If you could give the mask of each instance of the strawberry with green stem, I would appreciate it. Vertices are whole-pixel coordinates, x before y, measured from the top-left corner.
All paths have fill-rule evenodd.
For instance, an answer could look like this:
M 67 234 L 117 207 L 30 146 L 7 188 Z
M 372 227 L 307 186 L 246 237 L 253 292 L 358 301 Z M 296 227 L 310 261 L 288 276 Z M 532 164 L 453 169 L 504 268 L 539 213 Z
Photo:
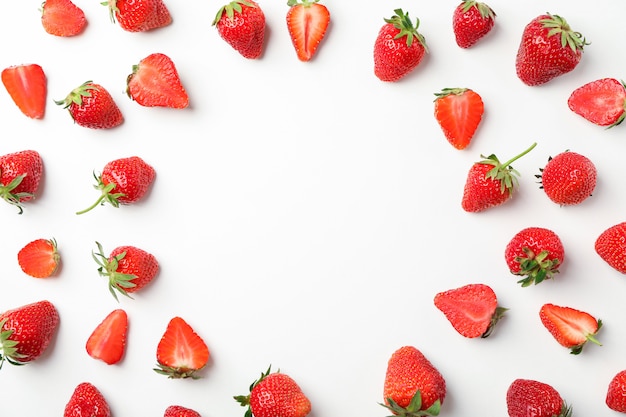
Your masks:
M 54 238 L 48 239 L 41 238 L 30 242 L 23 247 L 18 253 L 17 258 L 21 269 L 28 275 L 35 278 L 46 278 L 52 276 L 57 270 L 61 258 L 57 248 L 57 243 Z
M 153 371 L 172 379 L 180 379 L 188 378 L 195 379 L 199 378 L 197 373 L 207 365 L 210 354 L 209 350 L 205 342 L 183 318 L 176 316 L 170 320 L 162 337 L 157 346 L 157 366 Z
M 257 59 L 262 55 L 264 44 L 266 29 L 266 22 L 264 13 L 260 6 L 254 0 L 233 0 L 220 8 L 217 13 L 212 23 L 216 28 L 221 38 L 244 57 L 248 59 Z
M 23 213 L 22 203 L 32 200 L 35 196 L 40 184 L 43 174 L 43 160 L 41 156 L 37 151 L 31 150 L 27 150 L 7 154 L 0 156 L 0 197 L 8 203 L 18 208 L 19 214 Z
M 604 230 L 597 238 L 594 245 L 596 253 L 613 269 L 623 274 L 626 274 L 626 222 L 622 222 L 611 226 Z
M 567 404 L 556 389 L 550 385 L 539 381 L 519 378 L 513 381 L 508 388 L 506 394 L 506 401 L 508 417 L 572 417 L 572 407 Z
M 287 25 L 290 36 L 298 58 L 305 62 L 311 60 L 317 50 L 320 43 L 324 38 L 330 22 L 330 14 L 328 8 L 324 5 L 320 4 L 318 0 L 288 0 L 289 10 L 286 17 Z
M 56 104 L 68 110 L 69 114 L 77 125 L 88 128 L 95 129 L 108 129 L 116 127 L 122 124 L 124 120 L 122 113 L 109 92 L 101 85 L 87 80 L 86 82 L 75 88 L 62 100 L 55 100 Z
M 474 0 L 463 0 L 455 9 L 453 15 L 453 30 L 457 45 L 462 48 L 469 48 L 475 44 L 492 30 L 495 24 L 496 14 L 491 7 L 485 3 Z
M 542 323 L 560 345 L 569 349 L 571 354 L 577 355 L 581 353 L 587 342 L 591 342 L 601 346 L 601 344 L 595 336 L 602 326 L 602 321 L 597 319 L 588 313 L 568 306 L 561 306 L 550 303 L 545 303 L 540 309 L 539 315 Z
M 555 232 L 549 229 L 541 227 L 527 227 L 516 233 L 506 246 L 504 256 L 508 267 L 511 273 L 522 278 L 518 282 L 523 287 L 527 287 L 533 284 L 538 284 L 547 279 L 552 279 L 564 262 L 565 256 L 564 248 L 561 240 Z

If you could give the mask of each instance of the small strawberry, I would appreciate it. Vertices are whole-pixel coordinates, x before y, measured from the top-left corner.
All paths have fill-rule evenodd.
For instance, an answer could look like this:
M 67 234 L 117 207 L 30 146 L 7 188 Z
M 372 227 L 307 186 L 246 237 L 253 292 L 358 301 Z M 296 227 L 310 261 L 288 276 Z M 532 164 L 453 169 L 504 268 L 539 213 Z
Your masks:
M 82 33 L 87 25 L 87 21 L 83 10 L 70 0 L 45 0 L 41 7 L 41 22 L 43 27 L 46 32 L 52 35 L 62 37 L 69 37 L 78 35 Z
M 458 333 L 467 338 L 488 337 L 492 332 L 495 326 L 502 317 L 507 309 L 499 306 L 496 295 L 492 288 L 484 284 L 469 284 L 461 287 L 447 290 L 436 294 L 434 298 L 434 304 L 446 317 Z
M 506 398 L 507 409 L 509 417 L 572 417 L 572 408 L 568 406 L 557 391 L 551 386 L 545 383 L 533 380 L 525 379 L 515 379 L 507 389 Z
M 128 327 L 128 317 L 126 312 L 122 309 L 116 309 L 107 315 L 104 319 L 94 330 L 89 337 L 86 343 L 86 350 L 89 356 L 95 359 L 101 360 L 110 365 L 118 363 L 122 358 L 125 352 Z
M 535 176 L 541 180 L 541 187 L 552 201 L 560 205 L 574 205 L 579 204 L 591 196 L 596 186 L 597 172 L 595 165 L 586 157 L 574 152 L 566 151 L 554 157 L 549 158 L 548 162 L 539 175 Z
M 43 300 L 12 309 L 0 314 L 0 368 L 5 361 L 15 365 L 21 365 L 35 360 L 41 356 L 49 345 L 56 332 L 59 322 L 59 315 L 57 310 L 51 302 Z
M 319 3 L 319 0 L 288 0 L 287 4 L 290 7 L 286 17 L 287 25 L 290 36 L 298 57 L 302 61 L 308 61 L 312 58 L 325 35 L 328 26 L 330 22 L 330 13 L 326 6 Z
M 606 263 L 617 271 L 623 274 L 626 274 L 626 222 L 621 222 L 623 223 L 616 224 L 603 231 L 598 237 L 595 242 L 595 251 Z
M 4 86 L 14 102 L 21 112 L 28 117 L 35 119 L 43 119 L 45 113 L 47 94 L 47 78 L 41 66 L 37 64 L 23 64 L 5 68 L 0 75 Z
M 97 242 L 98 252 L 92 252 L 92 257 L 99 266 L 98 271 L 101 276 L 108 278 L 108 284 L 109 290 L 115 299 L 118 300 L 117 292 L 130 298 L 129 293 L 133 293 L 141 289 L 151 282 L 156 276 L 159 270 L 159 264 L 155 256 L 142 249 L 129 245 L 119 246 L 113 249 L 108 257 L 105 255 L 101 244 Z
M 509 269 L 512 274 L 523 277 L 518 282 L 522 287 L 526 287 L 532 284 L 538 284 L 547 279 L 553 278 L 554 274 L 559 273 L 558 269 L 564 261 L 564 248 L 562 242 L 557 234 L 549 229 L 538 227 L 528 227 L 517 232 L 506 246 L 504 256 Z
M 606 405 L 612 410 L 623 413 L 626 413 L 626 370 L 621 370 L 611 380 L 608 386 L 605 401 Z
M 473 0 L 463 0 L 454 10 L 452 23 L 456 42 L 459 47 L 464 48 L 469 48 L 489 33 L 493 28 L 495 23 L 496 13 L 485 3 Z
M 175 317 L 170 320 L 164 333 L 157 347 L 157 366 L 154 370 L 158 373 L 173 379 L 186 378 L 198 379 L 199 377 L 196 373 L 205 367 L 208 362 L 210 354 L 207 346 L 203 340 L 185 320 L 180 317 Z
M 139 104 L 148 107 L 159 107 L 178 108 L 180 109 L 188 107 L 189 99 L 186 91 L 182 84 L 177 70 L 171 58 L 164 54 L 160 53 L 153 53 L 141 60 L 138 64 L 133 66 L 132 72 L 127 78 L 127 95 Z
M 626 116 L 626 86 L 623 81 L 619 81 L 613 78 L 602 78 L 583 85 L 573 91 L 568 99 L 568 106 L 570 110 L 589 121 L 600 126 L 605 126 L 609 128 L 620 124 Z
M 32 200 L 37 192 L 43 173 L 43 161 L 40 154 L 36 151 L 32 150 L 26 150 L 0 156 L 0 196 L 8 203 L 17 207 L 20 215 L 24 212 L 21 203 Z
M 111 417 L 110 407 L 102 393 L 92 384 L 87 382 L 84 382 L 77 385 L 65 407 L 63 417 Z
M 119 108 L 108 91 L 102 86 L 91 81 L 87 81 L 73 90 L 62 100 L 55 100 L 55 103 L 68 110 L 75 123 L 81 126 L 94 129 L 108 129 L 118 126 L 123 123 L 123 116 Z
M 234 398 L 242 407 L 248 407 L 245 416 L 250 417 L 304 417 L 310 413 L 311 409 L 311 402 L 301 389 L 294 379 L 280 371 L 271 373 L 271 365 L 260 377 L 250 385 L 250 394 L 235 396 Z
M 434 416 L 438 415 L 446 394 L 446 386 L 444 378 L 428 359 L 417 349 L 412 346 L 404 346 L 394 352 L 388 362 L 384 385 L 384 404 L 380 404 L 388 409 L 395 415 L 411 417 L 416 416 Z
M 264 12 L 256 2 L 252 0 L 234 0 L 219 8 L 217 14 L 211 25 L 216 27 L 219 34 L 229 45 L 244 57 L 250 59 L 255 59 L 260 57 L 263 51 L 266 29 L 266 24 Z
M 147 193 L 156 176 L 156 170 L 139 157 L 134 156 L 118 159 L 108 162 L 104 167 L 100 175 L 93 174 L 96 181 L 95 189 L 99 190 L 101 194 L 94 204 L 85 209 L 78 212 L 75 214 L 82 214 L 87 212 L 98 206 L 107 203 L 111 204 L 113 207 L 118 208 L 120 204 L 125 205 L 136 203 L 142 199 Z
M 543 324 L 556 340 L 561 345 L 569 349 L 571 354 L 579 354 L 588 340 L 596 344 L 601 345 L 599 341 L 595 337 L 602 324 L 601 320 L 596 319 L 588 313 L 569 307 L 556 305 L 548 303 L 541 307 L 539 315 Z
M 30 242 L 23 247 L 17 254 L 18 263 L 23 271 L 29 276 L 37 278 L 45 278 L 49 277 L 55 273 L 60 262 L 60 255 L 57 249 L 57 243 L 55 239 L 45 239 L 41 238 Z
M 104 0 L 101 4 L 108 6 L 112 22 L 116 21 L 123 30 L 130 32 L 144 32 L 168 26 L 172 21 L 171 15 L 163 0 Z
M 436 98 L 434 102 L 434 115 L 444 134 L 449 143 L 455 148 L 461 150 L 466 148 L 470 143 L 481 121 L 484 110 L 484 104 L 480 95 L 471 89 L 465 88 L 444 88 L 441 92 L 435 94 Z
M 163 417 L 202 417 L 199 413 L 192 409 L 177 405 L 173 405 L 166 408 L 165 412 Z
M 395 82 L 412 72 L 419 64 L 427 52 L 426 39 L 418 32 L 419 20 L 418 18 L 414 26 L 407 13 L 404 13 L 402 9 L 396 9 L 393 17 L 384 19 L 385 23 L 380 29 L 374 44 L 374 72 L 379 79 L 386 82 Z
M 570 72 L 576 67 L 581 60 L 584 46 L 588 44 L 583 36 L 578 32 L 573 31 L 565 19 L 558 15 L 544 14 L 533 19 L 524 29 L 515 62 L 517 75 L 522 82 L 530 86 L 541 85 L 557 77 Z
M 467 212 L 480 212 L 493 207 L 498 206 L 508 201 L 512 196 L 518 184 L 517 180 L 518 172 L 512 168 L 511 164 L 532 150 L 536 146 L 536 142 L 528 148 L 528 149 L 504 163 L 500 163 L 497 157 L 493 154 L 487 157 L 480 155 L 484 159 L 473 164 L 468 173 L 461 203 L 463 209 Z

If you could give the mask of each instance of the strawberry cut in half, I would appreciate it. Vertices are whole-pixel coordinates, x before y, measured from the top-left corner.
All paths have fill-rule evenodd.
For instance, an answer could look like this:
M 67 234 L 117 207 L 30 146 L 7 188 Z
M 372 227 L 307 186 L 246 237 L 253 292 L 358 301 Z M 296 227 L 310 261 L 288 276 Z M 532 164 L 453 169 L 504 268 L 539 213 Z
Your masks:
M 209 358 L 209 351 L 207 346 L 203 340 L 185 320 L 180 317 L 174 317 L 170 321 L 157 347 L 157 368 L 153 369 L 158 373 L 173 379 L 190 378 L 195 379 L 199 378 L 197 372 L 205 367 Z
M 87 25 L 87 21 L 83 10 L 77 6 L 70 0 L 45 0 L 41 8 L 41 22 L 43 27 L 46 32 L 52 35 L 62 37 L 69 37 L 78 35 L 82 33 Z
M 141 60 L 138 64 L 133 66 L 132 72 L 127 78 L 127 95 L 139 104 L 146 107 L 159 107 L 176 108 L 180 109 L 188 107 L 189 103 L 189 99 L 186 91 L 181 82 L 178 72 L 172 59 L 166 55 L 161 53 L 153 53 Z
M 561 345 L 569 349 L 571 354 L 580 354 L 585 344 L 589 341 L 601 346 L 601 344 L 595 336 L 602 325 L 602 321 L 598 320 L 588 313 L 570 307 L 551 304 L 547 303 L 541 307 L 539 315 L 543 324 L 556 340 Z
M 60 262 L 60 255 L 57 249 L 57 243 L 55 239 L 45 239 L 41 238 L 30 242 L 19 251 L 17 256 L 18 262 L 22 270 L 28 275 L 35 278 L 46 278 L 51 276 L 56 272 Z
M 444 88 L 442 91 L 436 94 L 434 115 L 449 143 L 455 148 L 461 150 L 466 148 L 470 143 L 482 119 L 484 111 L 484 104 L 480 95 L 471 89 L 465 88 Z
M 86 351 L 92 358 L 101 360 L 110 365 L 118 363 L 122 358 L 125 352 L 128 326 L 128 317 L 126 312 L 122 309 L 116 309 L 107 315 L 103 321 L 96 327 L 86 342 Z
M 32 119 L 43 119 L 45 114 L 47 93 L 47 78 L 41 66 L 33 63 L 11 66 L 6 68 L 2 71 L 1 76 L 2 81 L 7 91 L 16 105 L 23 114 Z
M 626 115 L 626 86 L 623 82 L 613 78 L 602 78 L 583 85 L 572 92 L 568 100 L 568 106 L 573 112 L 596 125 L 608 127 L 609 128 L 621 124 Z
M 286 20 L 289 33 L 298 57 L 301 61 L 309 61 L 314 55 L 320 43 L 325 36 L 330 22 L 330 13 L 326 6 L 317 2 L 320 0 L 288 0 L 287 4 L 290 8 L 287 14 Z

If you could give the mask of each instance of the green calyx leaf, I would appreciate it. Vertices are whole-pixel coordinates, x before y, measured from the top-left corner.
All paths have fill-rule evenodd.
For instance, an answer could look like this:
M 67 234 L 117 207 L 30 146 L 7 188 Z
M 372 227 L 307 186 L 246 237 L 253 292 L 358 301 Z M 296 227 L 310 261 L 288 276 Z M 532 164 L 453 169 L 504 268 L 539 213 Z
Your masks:
M 496 307 L 496 309 L 494 313 L 491 318 L 490 323 L 487 329 L 481 336 L 481 338 L 485 338 L 490 336 L 493 332 L 494 329 L 496 325 L 499 321 L 509 309 L 508 308 L 500 307 Z
M 489 18 L 493 19 L 496 15 L 494 11 L 485 3 L 474 0 L 464 0 L 462 12 L 465 13 L 469 11 L 472 7 L 476 7 L 480 14 L 483 19 Z
M 512 193 L 517 186 L 518 182 L 517 178 L 520 174 L 510 165 L 514 162 L 531 151 L 536 145 L 534 142 L 529 148 L 502 164 L 494 154 L 492 154 L 487 157 L 480 155 L 484 159 L 478 162 L 480 163 L 493 165 L 493 168 L 488 171 L 485 176 L 485 179 L 489 179 L 493 181 L 499 181 L 501 186 L 501 193 L 506 193 L 507 192 Z
M 85 82 L 78 87 L 74 89 L 62 100 L 54 100 L 55 104 L 68 108 L 71 104 L 82 105 L 83 99 L 85 97 L 91 97 L 91 90 L 97 89 L 97 87 L 93 85 L 93 81 L 90 80 Z
M 287 2 L 287 6 L 292 7 L 300 4 L 301 5 L 305 7 L 309 7 L 314 4 L 319 2 L 319 0 L 288 0 Z
M 5 185 L 0 185 L 0 197 L 5 201 L 12 205 L 16 206 L 19 210 L 18 214 L 23 214 L 23 208 L 21 204 L 21 199 L 31 197 L 29 198 L 34 198 L 34 194 L 24 192 L 18 193 L 14 193 L 13 190 L 19 186 L 27 174 L 21 174 L 23 175 L 16 176 L 9 184 Z
M 14 332 L 12 329 L 8 329 L 0 331 L 0 370 L 5 361 L 13 365 L 23 365 L 26 363 L 18 361 L 25 356 L 18 352 L 18 348 L 19 342 L 14 340 L 9 339 Z M 8 320 L 8 318 L 4 318 L 0 323 L 0 329 L 4 328 L 4 327 Z
M 413 25 L 408 13 L 404 13 L 402 9 L 394 9 L 395 15 L 390 18 L 384 18 L 385 22 L 392 24 L 400 31 L 395 37 L 395 39 L 406 37 L 406 44 L 410 48 L 416 39 L 424 48 L 427 51 L 425 39 L 418 31 L 419 23 L 419 19 L 416 19 L 415 25 Z
M 379 404 L 391 411 L 393 415 L 387 417 L 411 417 L 434 416 L 439 416 L 441 406 L 441 402 L 438 398 L 428 409 L 422 410 L 422 399 L 420 390 L 417 390 L 413 396 L 408 406 L 402 407 L 391 398 L 386 398 L 386 404 L 382 403 Z
M 443 88 L 440 93 L 435 93 L 436 98 L 435 101 L 438 99 L 443 98 L 447 96 L 454 95 L 461 95 L 469 90 L 468 88 Z
M 249 7 L 257 7 L 252 3 L 245 0 L 235 0 L 221 7 L 218 11 L 212 23 L 214 27 L 221 19 L 225 12 L 228 20 L 233 20 L 235 13 L 242 13 L 242 5 Z
M 104 184 L 101 177 L 94 172 L 93 175 L 96 181 L 94 188 L 102 192 L 101 193 L 100 197 L 90 206 L 80 211 L 76 212 L 77 215 L 83 214 L 91 210 L 99 205 L 103 205 L 107 203 L 111 204 L 113 207 L 118 208 L 119 206 L 119 198 L 120 198 L 126 195 L 123 193 L 113 193 L 112 191 L 115 189 L 116 185 L 115 183 Z
M 524 288 L 534 283 L 536 285 L 547 279 L 553 278 L 554 274 L 559 273 L 558 268 L 560 263 L 558 259 L 547 259 L 550 254 L 546 249 L 538 254 L 535 254 L 529 247 L 522 248 L 525 256 L 516 257 L 514 260 L 520 264 L 520 270 L 514 274 L 518 275 L 526 277 L 518 281 Z
M 249 393 L 246 395 L 239 395 L 232 397 L 243 407 L 247 407 L 244 417 L 253 417 L 252 412 L 250 408 L 250 396 L 253 389 L 258 384 L 266 377 L 271 373 L 271 363 L 268 368 L 265 372 L 262 372 L 259 378 L 251 383 L 249 387 Z M 281 372 L 279 370 L 275 372 Z
M 100 275 L 108 278 L 108 287 L 110 292 L 115 299 L 119 301 L 117 294 L 118 293 L 132 299 L 127 290 L 136 286 L 132 281 L 138 277 L 133 274 L 126 274 L 118 272 L 119 262 L 121 260 L 126 256 L 126 252 L 123 252 L 110 259 L 104 254 L 102 246 L 99 242 L 95 242 L 98 248 L 98 252 L 92 252 L 92 257 L 99 266 L 98 271 Z
M 558 15 L 553 15 L 548 13 L 549 18 L 541 19 L 540 22 L 544 28 L 548 29 L 548 37 L 557 35 L 560 36 L 561 46 L 564 47 L 569 47 L 572 51 L 576 53 L 583 50 L 584 46 L 589 44 L 581 33 L 572 30 L 566 20 Z
M 171 379 L 184 379 L 188 378 L 195 379 L 200 379 L 200 376 L 197 375 L 195 369 L 179 368 L 171 367 L 159 364 L 157 364 L 157 367 L 152 369 L 157 373 L 166 376 Z

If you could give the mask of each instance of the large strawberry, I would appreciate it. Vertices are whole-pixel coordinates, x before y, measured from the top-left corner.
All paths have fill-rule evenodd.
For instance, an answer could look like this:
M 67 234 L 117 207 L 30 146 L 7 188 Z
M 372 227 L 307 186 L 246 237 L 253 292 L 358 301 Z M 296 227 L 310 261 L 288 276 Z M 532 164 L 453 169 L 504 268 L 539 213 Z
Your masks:
M 81 34 L 87 25 L 87 21 L 83 10 L 70 0 L 45 0 L 41 6 L 41 20 L 44 30 L 51 35 L 62 37 L 69 37 Z
M 620 124 L 626 116 L 626 86 L 623 82 L 613 78 L 603 78 L 585 84 L 577 88 L 573 91 L 568 99 L 568 107 L 575 113 L 587 120 L 597 125 L 601 126 L 612 127 Z
M 33 361 L 40 357 L 48 347 L 56 332 L 59 322 L 59 313 L 51 301 L 43 300 L 12 309 L 0 314 L 0 368 L 5 361 L 15 365 L 23 364 Z
M 550 385 L 539 381 L 527 379 L 517 379 L 512 382 L 507 390 L 506 397 L 507 410 L 509 417 L 572 417 L 572 408 L 566 404 L 559 393 Z
M 517 179 L 518 172 L 512 168 L 511 164 L 532 150 L 537 145 L 535 143 L 523 152 L 503 163 L 501 163 L 494 153 L 487 157 L 480 155 L 484 159 L 473 164 L 470 169 L 467 176 L 461 203 L 463 209 L 468 212 L 480 212 L 493 207 L 501 205 L 508 201 L 512 196 L 518 184 Z
M 153 53 L 144 58 L 137 64 L 133 66 L 132 72 L 127 78 L 127 95 L 133 100 L 142 106 L 151 107 L 186 108 L 189 104 L 189 99 L 186 91 L 180 79 L 178 72 L 174 63 L 170 57 L 162 53 Z
M 34 198 L 38 190 L 43 173 L 43 161 L 41 156 L 37 151 L 31 150 L 25 150 L 0 156 L 0 195 L 4 201 L 18 208 L 19 214 L 23 214 L 23 208 L 21 203 L 29 201 Z
M 91 81 L 87 81 L 71 91 L 63 100 L 55 100 L 55 103 L 68 110 L 73 120 L 80 126 L 95 129 L 108 129 L 118 126 L 123 123 L 124 118 L 119 108 L 108 91 L 102 86 Z
M 626 413 L 626 370 L 622 370 L 615 374 L 609 383 L 607 389 L 605 400 L 606 405 L 612 410 L 623 413 Z
M 549 159 L 546 165 L 536 177 L 541 180 L 541 186 L 550 200 L 560 205 L 574 205 L 579 204 L 591 196 L 595 188 L 597 179 L 597 171 L 595 166 L 591 160 L 585 156 L 574 152 L 565 151 Z
M 330 13 L 326 6 L 319 3 L 319 0 L 288 0 L 289 10 L 286 17 L 287 25 L 290 36 L 298 57 L 302 61 L 308 61 L 312 58 L 325 35 L 330 21 Z
M 133 298 L 128 293 L 133 293 L 143 288 L 155 278 L 159 270 L 159 264 L 155 256 L 148 252 L 135 246 L 125 245 L 114 248 L 108 256 L 104 254 L 102 245 L 97 241 L 98 252 L 92 252 L 92 256 L 98 265 L 98 271 L 101 276 L 108 278 L 108 286 L 110 292 L 117 301 L 117 293 Z
M 541 227 L 527 227 L 516 233 L 506 246 L 504 254 L 507 265 L 511 273 L 522 278 L 518 282 L 522 287 L 526 287 L 532 284 L 538 284 L 547 279 L 553 278 L 554 274 L 559 272 L 559 268 L 564 261 L 564 248 L 562 242 L 557 234 L 553 231 L 549 229 Z
M 461 150 L 466 148 L 470 143 L 481 121 L 484 110 L 484 104 L 480 95 L 471 89 L 465 88 L 445 88 L 440 92 L 435 94 L 434 115 L 444 134 L 449 143 L 455 148 Z
M 384 406 L 394 414 L 408 417 L 419 416 L 438 416 L 446 394 L 446 384 L 442 375 L 428 359 L 416 348 L 412 346 L 403 346 L 394 352 L 388 362 L 383 390 Z
M 154 370 L 158 373 L 173 379 L 187 378 L 198 379 L 197 372 L 204 368 L 208 362 L 210 354 L 209 350 L 205 342 L 183 318 L 179 317 L 173 317 L 169 322 L 163 335 L 157 346 L 157 366 Z
M 107 315 L 96 327 L 90 335 L 86 343 L 86 350 L 89 356 L 95 359 L 101 360 L 109 365 L 118 363 L 122 358 L 125 352 L 128 327 L 128 316 L 124 309 L 116 309 Z
M 266 24 L 264 12 L 258 4 L 252 0 L 234 0 L 220 8 L 215 18 L 212 23 L 216 27 L 219 34 L 229 45 L 244 57 L 250 59 L 255 59 L 260 57 L 263 51 L 266 29 Z
M 61 258 L 57 248 L 57 243 L 54 238 L 50 239 L 39 238 L 30 242 L 20 249 L 17 255 L 18 263 L 23 271 L 30 276 L 37 278 L 47 278 L 54 274 L 57 270 Z
M 374 73 L 381 81 L 394 82 L 399 80 L 414 70 L 422 60 L 427 51 L 425 38 L 418 31 L 419 19 L 413 24 L 408 14 L 397 8 L 393 17 L 384 19 L 385 23 L 380 29 L 374 44 Z
M 304 417 L 310 413 L 311 409 L 311 402 L 301 389 L 295 380 L 285 373 L 277 372 L 271 373 L 271 365 L 259 378 L 250 385 L 250 393 L 246 395 L 239 395 L 234 397 L 237 402 L 242 406 L 247 408 L 246 417 Z
M 601 320 L 598 320 L 588 313 L 568 306 L 561 306 L 548 303 L 541 306 L 539 314 L 542 323 L 560 345 L 569 349 L 571 354 L 579 354 L 588 341 L 600 345 L 596 335 L 602 324 Z
M 87 208 L 76 213 L 82 214 L 87 212 L 98 206 L 108 203 L 114 207 L 118 208 L 120 204 L 125 205 L 135 203 L 141 200 L 147 193 L 156 176 L 156 172 L 152 166 L 148 164 L 141 158 L 137 156 L 131 156 L 110 161 L 104 167 L 100 175 L 93 174 L 96 181 L 94 188 L 100 191 L 100 195 L 96 202 Z
M 76 386 L 70 398 L 65 407 L 63 417 L 111 417 L 111 413 L 109 405 L 102 393 L 92 384 L 88 382 L 82 382 Z
M 43 119 L 45 113 L 47 97 L 47 78 L 41 66 L 37 64 L 23 64 L 5 68 L 1 74 L 2 83 L 16 105 L 24 115 L 34 119 Z
M 101 4 L 108 6 L 112 21 L 116 21 L 121 28 L 129 32 L 144 32 L 164 27 L 168 25 L 173 21 L 170 13 L 163 0 L 106 0 Z
M 177 405 L 174 405 L 167 407 L 164 413 L 163 417 L 201 417 L 201 415 L 196 411 L 192 409 L 185 407 Z
M 617 271 L 623 274 L 626 274 L 626 222 L 622 222 L 609 227 L 602 232 L 595 241 L 595 251 L 607 264 Z
M 582 58 L 583 48 L 587 43 L 584 37 L 578 32 L 573 31 L 565 19 L 558 15 L 544 14 L 533 19 L 524 29 L 515 62 L 517 75 L 521 81 L 530 86 L 541 85 L 557 77 L 570 72 L 576 68 Z
M 453 15 L 453 30 L 457 45 L 462 48 L 469 48 L 489 33 L 494 27 L 496 15 L 492 8 L 485 3 L 473 0 L 463 0 L 455 9 Z

